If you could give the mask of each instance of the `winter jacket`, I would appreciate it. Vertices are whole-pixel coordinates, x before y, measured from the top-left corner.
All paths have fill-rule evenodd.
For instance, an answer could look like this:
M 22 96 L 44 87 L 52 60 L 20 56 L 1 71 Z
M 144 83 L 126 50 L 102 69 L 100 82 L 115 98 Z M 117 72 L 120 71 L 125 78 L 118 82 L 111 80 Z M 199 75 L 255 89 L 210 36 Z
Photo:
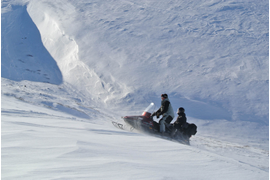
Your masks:
M 157 112 L 155 113 L 161 115 L 164 117 L 168 115 L 172 117 L 173 119 L 174 117 L 174 112 L 170 102 L 168 98 L 165 99 L 161 101 L 161 106 Z
M 178 129 L 183 128 L 185 125 L 187 121 L 186 114 L 182 112 L 180 113 L 179 113 L 177 118 L 175 122 L 174 121 L 174 126 Z

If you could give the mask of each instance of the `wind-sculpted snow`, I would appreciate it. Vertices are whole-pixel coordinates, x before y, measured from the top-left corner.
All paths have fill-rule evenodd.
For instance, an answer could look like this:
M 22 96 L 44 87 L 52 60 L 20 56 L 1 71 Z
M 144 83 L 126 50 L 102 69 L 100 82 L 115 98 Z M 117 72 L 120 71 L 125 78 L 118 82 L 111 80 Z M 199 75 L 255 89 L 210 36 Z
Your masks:
M 33 22 L 26 10 L 26 6 L 16 6 L 14 5 L 2 9 L 1 23 L 2 27 L 1 40 L 2 44 L 1 59 L 1 65 L 2 77 L 3 77 L 18 81 L 25 80 L 41 82 L 46 82 L 55 84 L 59 84 L 63 82 L 62 75 L 56 63 L 42 43 L 40 34 L 36 26 Z M 9 7 L 12 9 L 8 10 Z
M 1 2 L 2 37 L 1 65 L 2 75 L 1 86 L 2 164 L 2 179 L 9 179 L 208 179 L 267 179 L 269 175 L 269 109 L 269 14 L 269 2 L 265 0 L 259 1 L 251 0 L 203 1 L 123 0 L 119 1 L 111 0 L 97 1 L 89 0 L 6 0 Z M 160 105 L 160 93 L 167 93 L 175 112 L 179 106 L 186 108 L 187 121 L 196 124 L 198 128 L 197 134 L 191 138 L 191 147 L 137 133 L 119 130 L 112 125 L 110 121 L 121 121 L 120 117 L 127 115 L 139 115 L 150 102 L 154 102 L 157 109 Z
M 243 179 L 251 180 L 256 179 L 267 179 L 269 174 L 268 171 L 268 151 L 263 148 L 246 145 L 230 142 L 215 138 L 202 136 L 203 133 L 199 133 L 191 140 L 191 146 L 182 145 L 178 143 L 162 140 L 158 138 L 146 136 L 141 134 L 119 130 L 111 126 L 104 124 L 103 118 L 109 118 L 104 114 L 97 111 L 91 113 L 90 119 L 85 119 L 57 110 L 30 103 L 28 95 L 22 93 L 14 98 L 7 94 L 6 90 L 15 90 L 20 87 L 20 83 L 13 83 L 9 81 L 4 81 L 9 85 L 4 88 L 2 96 L 2 118 L 1 122 L 2 130 L 2 175 L 2 179 L 119 179 L 177 179 L 180 177 L 186 179 L 230 179 L 234 180 Z M 53 85 L 48 88 L 41 83 L 36 85 L 37 89 L 32 86 L 32 95 L 37 96 L 39 91 L 52 96 L 55 94 Z M 61 99 L 56 98 L 58 102 L 66 103 L 64 97 L 68 98 L 66 92 Z M 32 98 L 34 99 L 37 104 L 38 98 Z M 21 87 L 26 90 L 29 87 Z M 179 175 L 179 169 L 182 171 Z M 72 99 L 70 100 L 72 106 Z
M 66 81 L 74 85 L 81 91 L 92 96 L 97 97 L 111 106 L 119 106 L 127 100 L 132 104 L 143 103 L 152 95 L 157 97 L 162 93 L 167 92 L 171 99 L 175 99 L 174 107 L 183 106 L 189 106 L 188 100 L 207 103 L 209 108 L 214 107 L 223 112 L 218 119 L 230 116 L 230 119 L 268 122 L 268 18 L 267 1 L 228 1 L 196 2 L 190 1 L 186 2 L 178 1 L 163 2 L 141 1 L 122 1 L 115 4 L 108 0 L 100 2 L 78 1 L 29 1 L 28 12 L 39 29 L 45 46 L 57 62 Z M 189 115 L 195 117 L 205 114 L 190 110 Z M 185 97 L 187 104 L 180 102 Z

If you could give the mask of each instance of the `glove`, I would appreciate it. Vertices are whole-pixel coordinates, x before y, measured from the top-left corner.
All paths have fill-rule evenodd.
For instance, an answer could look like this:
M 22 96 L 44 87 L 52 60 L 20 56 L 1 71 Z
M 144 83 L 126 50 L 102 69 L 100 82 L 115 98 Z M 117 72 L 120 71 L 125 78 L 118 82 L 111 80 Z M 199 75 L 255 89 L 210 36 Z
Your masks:
M 156 114 L 156 112 L 152 113 L 150 117 L 154 117 Z

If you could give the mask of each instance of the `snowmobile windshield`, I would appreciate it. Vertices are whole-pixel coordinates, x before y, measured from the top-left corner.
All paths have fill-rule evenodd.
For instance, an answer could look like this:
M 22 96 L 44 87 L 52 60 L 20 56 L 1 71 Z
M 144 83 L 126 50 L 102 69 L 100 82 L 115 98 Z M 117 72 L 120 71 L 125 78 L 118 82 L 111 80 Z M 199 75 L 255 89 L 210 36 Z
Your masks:
M 150 104 L 144 111 L 143 114 L 146 112 L 150 113 L 154 111 L 154 108 L 155 106 L 153 102 L 151 103 Z

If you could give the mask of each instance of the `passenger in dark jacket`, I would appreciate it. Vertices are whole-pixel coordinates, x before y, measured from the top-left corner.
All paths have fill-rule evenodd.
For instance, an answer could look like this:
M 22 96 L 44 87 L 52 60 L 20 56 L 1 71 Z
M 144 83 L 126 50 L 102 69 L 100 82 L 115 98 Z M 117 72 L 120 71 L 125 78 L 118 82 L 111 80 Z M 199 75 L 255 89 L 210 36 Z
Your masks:
M 185 112 L 185 109 L 183 107 L 179 107 L 177 112 L 178 116 L 176 120 L 173 125 L 173 129 L 171 135 L 172 136 L 174 136 L 177 130 L 181 132 L 183 132 L 184 128 L 186 128 L 187 123 L 186 125 L 187 120 Z
M 187 120 L 184 108 L 182 107 L 180 107 L 177 112 L 178 116 L 176 121 L 174 122 L 173 126 L 177 129 L 181 131 L 183 131 L 184 128 L 186 124 Z

